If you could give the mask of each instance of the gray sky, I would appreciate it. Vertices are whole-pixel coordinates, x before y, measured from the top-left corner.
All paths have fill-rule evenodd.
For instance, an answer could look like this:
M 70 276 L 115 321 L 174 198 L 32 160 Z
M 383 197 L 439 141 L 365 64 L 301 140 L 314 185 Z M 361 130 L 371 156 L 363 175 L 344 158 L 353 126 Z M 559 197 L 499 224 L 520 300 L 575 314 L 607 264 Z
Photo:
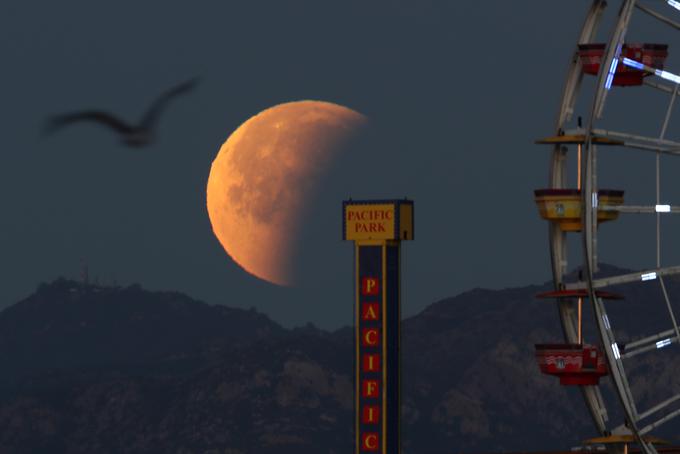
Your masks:
M 102 283 L 139 284 L 151 290 L 179 290 L 204 301 L 238 307 L 254 307 L 288 326 L 311 322 L 329 329 L 352 323 L 352 246 L 340 241 L 340 200 L 350 195 L 356 198 L 410 197 L 416 205 L 416 240 L 406 244 L 404 315 L 412 315 L 435 300 L 475 287 L 499 288 L 544 281 L 550 278 L 546 226 L 536 212 L 532 191 L 547 184 L 548 149 L 533 144 L 533 140 L 551 133 L 568 59 L 589 2 L 398 0 L 289 1 L 145 2 L 123 0 L 114 3 L 16 1 L 0 6 L 0 27 L 2 151 L 0 155 L 0 307 L 5 307 L 30 294 L 39 282 L 79 275 L 81 257 Z M 205 206 L 205 188 L 211 163 L 224 140 L 247 118 L 272 105 L 303 99 L 331 101 L 356 110 L 370 118 L 374 135 L 360 162 L 340 162 L 320 192 L 319 213 L 311 230 L 312 242 L 328 245 L 318 267 L 323 273 L 310 272 L 309 282 L 300 288 L 282 288 L 251 277 L 230 260 L 212 234 Z M 111 132 L 93 125 L 77 125 L 45 138 L 40 133 L 46 115 L 85 108 L 108 109 L 134 121 L 159 92 L 194 75 L 202 78 L 196 91 L 175 101 L 161 120 L 158 142 L 145 150 L 125 149 Z M 651 248 L 631 240 L 635 230 L 614 232 L 602 242 L 605 260 L 624 266 L 650 265 Z M 633 101 L 611 100 L 610 116 L 656 134 L 663 104 L 644 105 L 631 88 L 626 91 Z M 635 180 L 641 165 L 653 172 L 653 159 L 626 152 L 626 160 L 603 158 L 603 181 L 631 189 L 619 177 Z M 649 41 L 669 39 L 642 20 L 638 24 L 655 36 L 633 35 Z M 635 224 L 653 231 L 649 220 Z M 633 109 L 639 118 L 626 120 Z

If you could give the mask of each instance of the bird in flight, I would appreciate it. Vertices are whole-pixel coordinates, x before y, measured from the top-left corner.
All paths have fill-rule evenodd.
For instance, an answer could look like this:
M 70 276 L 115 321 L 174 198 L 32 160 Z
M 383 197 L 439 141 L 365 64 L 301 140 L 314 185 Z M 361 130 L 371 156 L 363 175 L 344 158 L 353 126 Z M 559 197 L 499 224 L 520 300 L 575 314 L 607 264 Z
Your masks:
M 178 85 L 161 94 L 151 105 L 143 117 L 140 123 L 136 125 L 132 125 L 105 111 L 93 110 L 80 111 L 50 116 L 46 130 L 48 134 L 69 125 L 80 122 L 95 122 L 111 128 L 120 134 L 122 141 L 129 146 L 139 147 L 149 145 L 154 139 L 155 129 L 160 115 L 172 98 L 191 91 L 199 80 L 195 78 Z

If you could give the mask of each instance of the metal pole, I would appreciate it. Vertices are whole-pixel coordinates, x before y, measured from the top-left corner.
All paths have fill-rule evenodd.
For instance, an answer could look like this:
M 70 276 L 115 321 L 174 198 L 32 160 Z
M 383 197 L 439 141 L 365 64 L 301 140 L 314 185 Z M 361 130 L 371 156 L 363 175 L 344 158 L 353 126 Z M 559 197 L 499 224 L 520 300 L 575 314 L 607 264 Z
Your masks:
M 582 148 L 582 144 L 578 144 L 577 155 L 577 188 L 580 192 L 581 188 L 581 164 Z
M 578 344 L 582 344 L 583 343 L 582 338 L 582 299 L 580 296 L 578 299 Z

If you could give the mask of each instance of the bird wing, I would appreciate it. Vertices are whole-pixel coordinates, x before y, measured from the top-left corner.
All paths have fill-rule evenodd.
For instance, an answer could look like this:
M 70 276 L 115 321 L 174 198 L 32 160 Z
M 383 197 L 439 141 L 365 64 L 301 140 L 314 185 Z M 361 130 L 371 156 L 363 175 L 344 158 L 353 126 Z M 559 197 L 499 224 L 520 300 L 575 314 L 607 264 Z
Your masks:
M 82 111 L 51 116 L 47 123 L 46 133 L 50 133 L 76 122 L 88 121 L 95 122 L 108 126 L 123 134 L 132 132 L 136 129 L 127 124 L 116 117 L 106 112 L 100 111 Z
M 139 127 L 145 129 L 152 129 L 158 118 L 158 117 L 169 101 L 176 96 L 191 91 L 198 82 L 198 78 L 193 78 L 174 87 L 161 94 L 153 103 L 144 116 Z

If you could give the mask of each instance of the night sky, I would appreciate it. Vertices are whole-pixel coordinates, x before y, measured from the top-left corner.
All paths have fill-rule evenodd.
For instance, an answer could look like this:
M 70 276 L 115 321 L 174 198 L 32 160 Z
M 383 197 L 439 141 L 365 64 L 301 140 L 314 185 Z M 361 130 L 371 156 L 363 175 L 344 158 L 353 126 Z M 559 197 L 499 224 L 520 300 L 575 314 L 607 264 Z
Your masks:
M 65 2 L 16 1 L 0 5 L 0 56 L 2 60 L 0 166 L 0 309 L 32 293 L 37 284 L 60 277 L 78 278 L 83 261 L 101 284 L 140 284 L 147 289 L 180 291 L 208 303 L 255 309 L 288 326 L 310 322 L 328 329 L 352 324 L 352 245 L 340 241 L 342 198 L 412 198 L 416 205 L 416 240 L 405 245 L 403 314 L 412 315 L 435 301 L 475 287 L 498 288 L 544 282 L 550 278 L 547 226 L 537 215 L 532 190 L 546 186 L 550 148 L 532 144 L 535 139 L 552 134 L 565 71 L 589 2 L 396 0 L 202 2 L 198 5 L 175 1 L 95 3 L 81 0 Z M 313 242 L 327 245 L 307 281 L 297 288 L 279 287 L 250 276 L 227 256 L 212 233 L 206 209 L 205 190 L 211 163 L 227 136 L 251 116 L 275 104 L 306 99 L 334 102 L 362 113 L 370 120 L 370 138 L 335 167 L 322 188 L 309 231 Z M 160 91 L 195 76 L 202 78 L 194 92 L 176 99 L 161 118 L 158 141 L 144 149 L 126 148 L 112 132 L 92 124 L 77 125 L 43 138 L 42 124 L 50 114 L 87 108 L 107 109 L 135 122 Z M 658 136 L 667 98 L 638 87 L 611 91 L 603 123 L 613 129 Z M 602 260 L 622 266 L 654 266 L 654 220 L 650 216 L 602 228 Z M 653 155 L 623 150 L 601 155 L 602 186 L 626 190 L 627 204 L 653 203 Z M 629 30 L 632 41 L 669 42 L 668 71 L 680 72 L 678 37 L 637 13 Z M 664 160 L 662 191 L 670 204 L 680 196 L 672 160 Z M 664 265 L 680 262 L 672 232 L 678 223 L 664 222 Z M 578 106 L 585 118 L 594 78 L 584 78 L 584 96 Z M 610 20 L 601 27 L 601 37 L 609 36 Z M 678 138 L 673 121 L 667 137 Z

